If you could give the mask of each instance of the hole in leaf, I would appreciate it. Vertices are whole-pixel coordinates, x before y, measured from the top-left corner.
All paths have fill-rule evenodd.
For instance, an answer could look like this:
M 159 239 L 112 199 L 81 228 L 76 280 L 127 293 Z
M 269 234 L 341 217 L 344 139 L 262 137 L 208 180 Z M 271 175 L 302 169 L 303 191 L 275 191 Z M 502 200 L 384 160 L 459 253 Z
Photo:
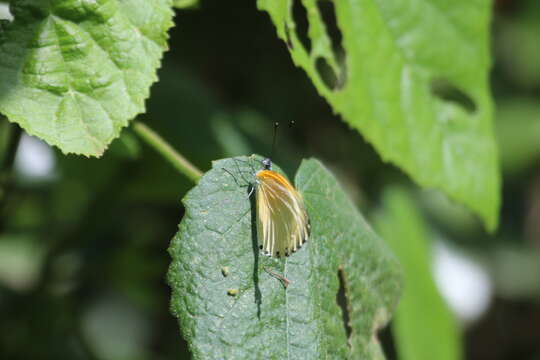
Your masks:
M 316 68 L 324 83 L 327 87 L 331 89 L 335 89 L 339 87 L 338 79 L 334 71 L 330 66 L 325 58 L 319 57 L 316 61 Z
M 473 114 L 477 109 L 476 104 L 472 98 L 464 92 L 462 91 L 447 80 L 443 78 L 434 78 L 431 82 L 431 90 L 432 94 L 446 101 L 452 102 L 460 106 L 468 112 Z
M 392 331 L 392 326 L 389 324 L 378 333 L 378 337 L 382 347 L 383 351 L 386 356 L 386 359 L 397 359 L 397 355 L 395 342 L 394 337 Z
M 326 27 L 327 33 L 332 43 L 332 47 L 335 53 L 339 56 L 344 55 L 344 50 L 342 44 L 342 34 L 337 24 L 337 19 L 335 14 L 335 10 L 333 2 L 328 0 L 321 0 L 317 2 L 318 8 Z
M 347 288 L 345 275 L 344 271 L 341 266 L 338 270 L 339 288 L 336 297 L 336 301 L 339 307 L 341 308 L 342 314 L 343 325 L 346 333 L 348 346 L 350 347 L 350 340 L 352 332 L 352 328 L 350 324 L 350 320 L 349 305 L 347 295 Z
M 296 32 L 297 36 L 307 52 L 311 52 L 311 42 L 308 35 L 308 29 L 309 25 L 307 16 L 307 12 L 305 8 L 301 2 L 301 0 L 296 0 L 293 4 L 292 12 L 294 21 L 296 28 Z
M 346 54 L 342 42 L 343 37 L 341 31 L 338 26 L 334 3 L 328 0 L 319 0 L 317 3 L 318 11 L 324 24 L 328 36 L 331 42 L 335 60 L 337 64 L 338 68 L 336 71 L 332 71 L 335 80 L 323 78 L 327 86 L 335 90 L 343 87 L 346 80 L 346 65 L 345 56 Z M 316 64 L 321 75 L 324 76 L 321 72 L 319 66 L 325 66 Z

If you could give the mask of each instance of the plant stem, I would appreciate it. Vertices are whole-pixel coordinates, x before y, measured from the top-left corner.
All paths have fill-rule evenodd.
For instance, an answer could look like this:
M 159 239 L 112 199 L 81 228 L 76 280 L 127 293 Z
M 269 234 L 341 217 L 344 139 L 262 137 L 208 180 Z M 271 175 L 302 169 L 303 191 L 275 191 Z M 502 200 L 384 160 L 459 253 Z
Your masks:
M 5 215 L 8 202 L 7 198 L 13 186 L 13 177 L 12 170 L 22 132 L 21 127 L 14 125 L 7 128 L 9 132 L 7 141 L 1 161 L 0 170 L 0 233 L 2 233 L 4 229 L 6 216 Z
M 140 122 L 136 122 L 132 125 L 134 130 L 144 141 L 158 152 L 174 166 L 178 171 L 197 183 L 203 173 L 179 153 L 168 143 L 160 136 L 146 125 Z
M 9 132 L 4 154 L 2 154 L 1 171 L 4 172 L 10 172 L 14 162 L 15 157 L 22 131 L 20 127 L 16 125 L 12 125 L 7 129 Z

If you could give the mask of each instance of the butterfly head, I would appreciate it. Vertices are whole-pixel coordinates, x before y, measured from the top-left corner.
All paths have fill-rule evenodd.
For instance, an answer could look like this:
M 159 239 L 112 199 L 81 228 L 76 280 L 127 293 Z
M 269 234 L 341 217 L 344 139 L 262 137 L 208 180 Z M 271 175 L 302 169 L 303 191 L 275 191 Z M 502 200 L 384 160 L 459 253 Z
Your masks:
M 262 160 L 262 164 L 264 168 L 264 170 L 272 170 L 272 162 L 270 158 L 266 158 Z

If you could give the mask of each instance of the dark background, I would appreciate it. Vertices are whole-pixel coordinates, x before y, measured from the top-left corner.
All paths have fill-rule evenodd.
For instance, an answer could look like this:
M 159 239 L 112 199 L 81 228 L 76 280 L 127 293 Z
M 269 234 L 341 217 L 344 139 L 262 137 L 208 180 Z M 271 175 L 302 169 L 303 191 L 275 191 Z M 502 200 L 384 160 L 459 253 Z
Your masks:
M 169 291 L 165 278 L 170 259 L 166 250 L 184 212 L 180 200 L 193 185 L 127 129 L 100 160 L 66 155 L 23 136 L 11 173 L 8 140 L 16 135 L 17 127 L 0 118 L 0 139 L 4 189 L 0 203 L 0 359 L 181 359 L 190 357 L 175 320 L 169 313 Z M 384 164 L 364 138 L 341 121 L 318 94 L 303 71 L 294 67 L 284 43 L 278 40 L 267 14 L 258 12 L 253 1 L 203 1 L 197 9 L 177 10 L 176 27 L 171 30 L 170 48 L 159 71 L 160 81 L 153 86 L 147 113 L 139 118 L 165 137 L 177 150 L 204 171 L 210 168 L 212 160 L 233 155 L 270 152 L 272 123 L 295 121 L 295 127 L 281 126 L 274 160 L 292 176 L 301 158 L 315 156 L 333 170 L 367 217 L 380 206 L 380 193 L 387 184 L 404 183 L 413 186 L 410 180 L 392 165 Z M 479 221 L 468 213 L 450 217 L 453 208 L 430 200 L 434 193 L 415 190 L 431 227 L 452 244 L 483 264 L 493 286 L 490 305 L 475 319 L 463 323 L 467 359 L 540 359 L 540 267 L 540 135 L 540 2 L 530 1 L 499 1 L 494 5 L 492 86 L 497 109 L 497 126 L 504 172 L 503 205 L 499 230 L 493 235 L 485 234 Z M 47 172 L 37 175 L 24 170 L 23 162 L 37 152 L 51 157 L 53 164 Z M 384 344 L 391 359 L 394 353 L 391 331 L 384 330 Z M 302 12 L 295 12 L 302 29 Z

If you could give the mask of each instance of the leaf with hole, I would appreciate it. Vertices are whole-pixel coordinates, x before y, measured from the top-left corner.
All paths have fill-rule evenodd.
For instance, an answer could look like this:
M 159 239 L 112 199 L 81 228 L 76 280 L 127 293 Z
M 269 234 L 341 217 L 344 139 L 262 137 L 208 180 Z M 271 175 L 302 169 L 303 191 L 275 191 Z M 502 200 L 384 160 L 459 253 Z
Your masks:
M 268 12 L 277 30 L 278 36 L 285 41 L 295 64 L 305 70 L 318 91 L 343 118 L 348 124 L 359 131 L 372 143 L 383 159 L 399 166 L 422 186 L 442 189 L 453 198 L 467 205 L 482 217 L 488 229 L 493 230 L 497 224 L 500 178 L 498 167 L 496 146 L 492 132 L 492 109 L 488 80 L 490 66 L 489 45 L 490 1 L 484 0 L 473 2 L 465 0 L 452 1 L 344 0 L 339 1 L 305 0 L 258 0 L 258 8 Z
M 248 198 L 249 183 L 254 177 L 253 170 L 261 167 L 251 158 L 241 157 L 215 161 L 212 168 L 184 198 L 185 214 L 169 250 L 172 258 L 168 279 L 173 291 L 171 307 L 196 359 L 251 358 L 323 359 L 346 358 L 380 359 L 384 357 L 375 333 L 387 323 L 397 302 L 401 286 L 400 269 L 392 254 L 359 213 L 330 172 L 315 160 L 304 160 L 296 174 L 295 185 L 303 195 L 311 221 L 312 231 L 309 241 L 296 253 L 284 260 L 262 256 L 257 246 L 253 199 Z M 276 274 L 286 277 L 290 282 L 287 288 Z
M 9 5 L 15 19 L 11 22 L 3 22 L 0 28 L 0 111 L 11 121 L 17 123 L 29 133 L 59 147 L 63 152 L 99 156 L 134 116 L 144 111 L 144 101 L 149 95 L 150 85 L 157 80 L 156 72 L 163 52 L 167 47 L 167 31 L 172 25 L 172 4 L 170 0 L 147 1 L 143 0 L 104 0 L 94 1 L 62 0 L 15 0 Z

